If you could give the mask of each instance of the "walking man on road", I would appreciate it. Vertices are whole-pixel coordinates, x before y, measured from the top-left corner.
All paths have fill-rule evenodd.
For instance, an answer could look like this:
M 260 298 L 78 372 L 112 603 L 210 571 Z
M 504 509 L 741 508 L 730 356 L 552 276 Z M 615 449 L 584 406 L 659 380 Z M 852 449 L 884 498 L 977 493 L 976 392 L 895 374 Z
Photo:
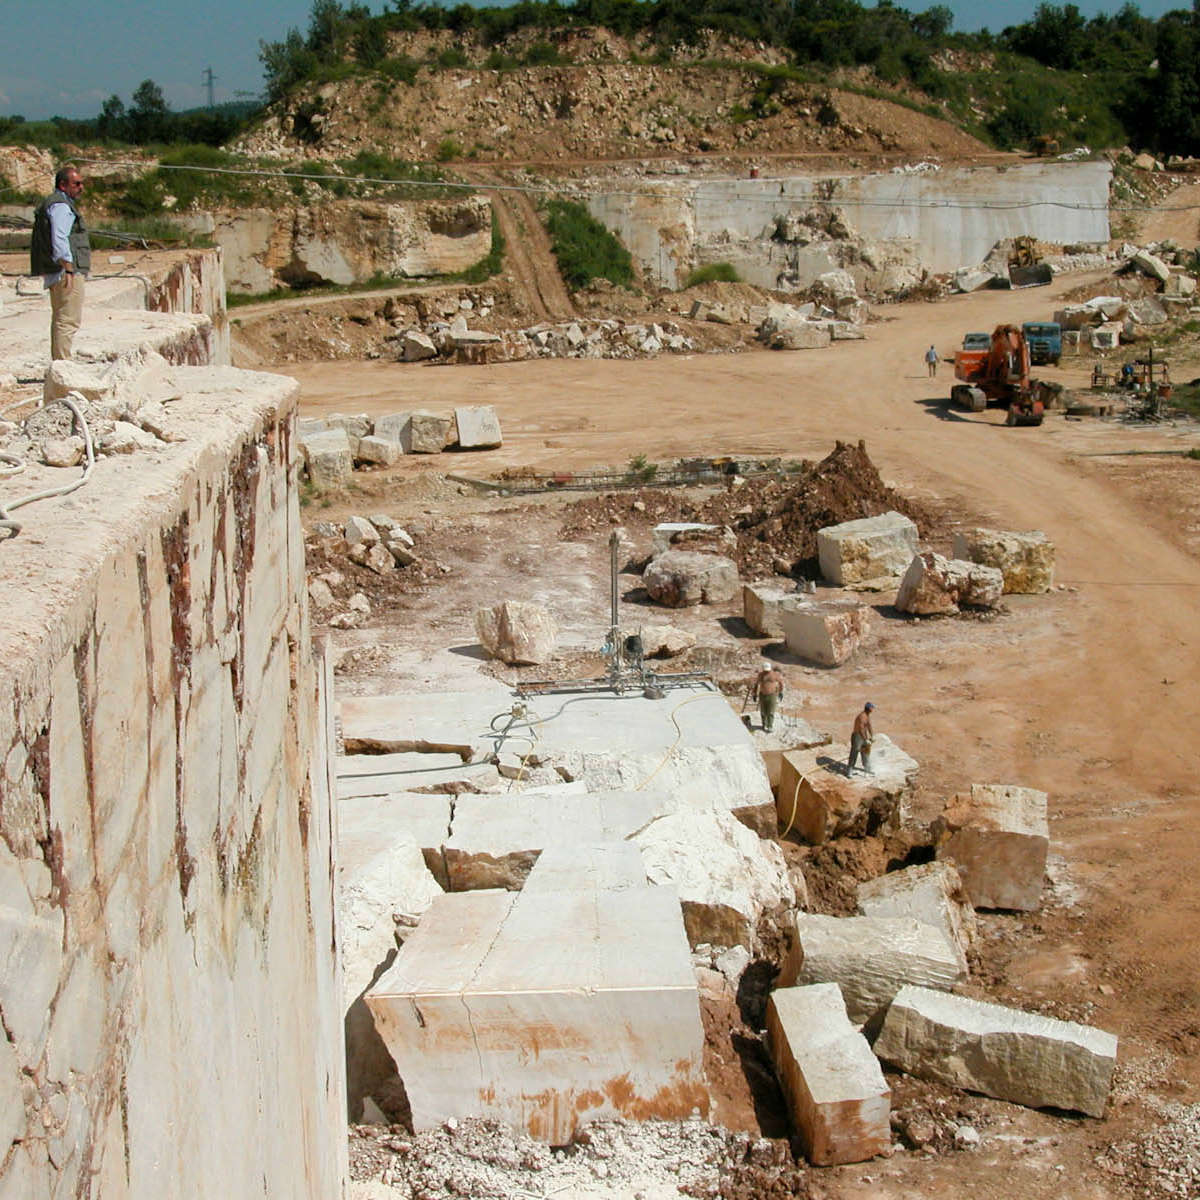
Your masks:
M 927 365 L 928 374 L 931 378 L 936 376 L 937 368 L 939 357 L 934 346 L 931 344 L 924 357 Z
M 74 337 L 81 323 L 84 297 L 84 279 L 90 270 L 90 238 L 76 203 L 84 185 L 77 167 L 69 165 L 60 168 L 55 175 L 55 191 L 38 204 L 35 210 L 31 246 L 31 274 L 42 274 L 44 287 L 51 293 L 51 360 L 69 359 Z
M 772 732 L 774 719 L 784 690 L 784 676 L 774 664 L 764 661 L 761 668 L 752 685 L 750 698 L 758 702 L 763 732 Z
M 874 708 L 873 703 L 867 702 L 861 712 L 856 716 L 851 737 L 849 757 L 846 772 L 848 777 L 852 772 L 860 755 L 862 759 L 862 769 L 867 773 L 871 773 L 870 761 L 869 757 L 874 735 L 871 720 L 871 714 Z

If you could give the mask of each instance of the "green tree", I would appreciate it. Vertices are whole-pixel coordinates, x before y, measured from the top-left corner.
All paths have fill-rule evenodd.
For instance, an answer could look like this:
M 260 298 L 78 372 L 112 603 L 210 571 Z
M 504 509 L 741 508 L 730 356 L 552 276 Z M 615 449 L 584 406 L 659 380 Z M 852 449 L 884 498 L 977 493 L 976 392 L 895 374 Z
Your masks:
M 150 79 L 146 79 L 134 90 L 127 116 L 128 134 L 130 141 L 140 144 L 169 141 L 171 134 L 171 115 L 160 86 Z
M 98 135 L 104 139 L 120 139 L 125 137 L 127 132 L 127 117 L 125 105 L 119 96 L 112 94 L 103 102 L 96 122 Z

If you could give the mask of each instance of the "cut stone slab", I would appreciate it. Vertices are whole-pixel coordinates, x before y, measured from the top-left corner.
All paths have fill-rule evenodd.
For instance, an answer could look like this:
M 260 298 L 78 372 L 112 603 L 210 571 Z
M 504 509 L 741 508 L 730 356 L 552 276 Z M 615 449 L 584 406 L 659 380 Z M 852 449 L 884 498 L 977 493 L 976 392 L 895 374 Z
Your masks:
M 1049 592 L 1053 586 L 1055 547 L 1043 531 L 1004 531 L 976 528 L 955 533 L 954 557 L 997 568 L 1002 573 L 1004 594 L 1033 594 Z
M 880 516 L 851 521 L 819 530 L 817 537 L 820 569 L 825 579 L 840 586 L 851 586 L 885 577 L 898 577 L 907 569 L 917 549 L 918 533 L 916 525 L 903 514 L 890 511 Z
M 874 1046 L 875 1055 L 909 1074 L 1034 1108 L 1051 1107 L 1103 1117 L 1115 1066 L 1118 1043 L 1117 1036 L 1098 1029 L 910 985 L 897 993 Z
M 501 777 L 495 765 L 487 762 L 465 762 L 461 754 L 453 752 L 414 752 L 379 754 L 365 754 L 338 758 L 337 795 L 341 798 L 377 795 L 420 790 L 451 792 L 456 790 L 477 791 L 498 785 Z
M 968 968 L 968 953 L 977 935 L 977 925 L 974 910 L 957 869 L 948 860 L 911 866 L 858 884 L 857 894 L 859 914 L 870 917 L 911 917 L 940 929 L 955 950 L 964 974 Z
M 378 436 L 368 435 L 358 439 L 354 452 L 355 461 L 377 465 L 392 465 L 404 455 L 399 443 Z
M 374 436 L 388 440 L 403 448 L 405 443 L 411 414 L 407 412 L 385 414 L 376 418 L 374 426 Z
M 406 454 L 429 454 L 440 453 L 449 443 L 451 417 L 416 410 L 410 414 L 407 424 L 402 428 L 401 443 Z
M 481 643 L 490 656 L 511 664 L 535 664 L 544 662 L 552 656 L 558 633 L 557 623 L 544 606 L 530 602 L 506 601 L 492 608 L 477 610 L 475 616 L 476 629 Z
M 645 826 L 670 807 L 670 802 L 656 792 L 608 792 L 600 794 L 561 794 L 556 791 L 544 795 L 536 792 L 459 796 L 455 804 L 451 834 L 442 847 L 446 890 L 461 891 L 495 888 L 520 889 L 544 848 L 572 843 L 622 840 Z
M 1046 792 L 1017 786 L 973 784 L 969 794 L 957 794 L 934 824 L 938 858 L 955 862 L 974 907 L 1031 911 L 1040 907 L 1049 843 Z
M 966 977 L 954 948 L 940 930 L 910 917 L 836 917 L 798 912 L 795 919 L 796 936 L 779 977 L 780 985 L 823 983 L 839 984 L 849 1017 L 856 1025 L 876 1024 L 898 991 L 907 984 L 947 990 Z
M 311 484 L 320 489 L 329 489 L 344 486 L 352 478 L 353 462 L 350 442 L 345 430 L 340 428 L 326 430 L 301 436 L 299 442 Z
M 410 837 L 428 858 L 428 851 L 439 850 L 449 836 L 453 800 L 449 795 L 406 792 L 396 792 L 383 795 L 344 797 L 337 801 L 339 828 L 339 855 L 347 861 L 367 862 L 374 851 L 394 837 Z
M 789 828 L 811 844 L 820 844 L 839 836 L 866 836 L 874 833 L 895 814 L 901 796 L 911 785 L 920 765 L 891 741 L 887 735 L 876 734 L 870 756 L 870 771 L 846 776 L 845 770 L 850 748 L 845 744 L 834 743 L 802 751 L 789 751 L 781 756 L 776 818 L 782 831 Z
M 500 421 L 493 406 L 462 406 L 454 408 L 457 430 L 457 445 L 464 450 L 478 450 L 496 448 L 502 446 L 502 437 Z
M 816 601 L 806 598 L 788 598 L 779 606 L 778 617 L 789 652 L 806 661 L 829 667 L 838 666 L 847 661 L 856 651 L 869 630 L 869 607 L 849 598 Z
M 1132 256 L 1130 262 L 1143 273 L 1165 284 L 1170 278 L 1170 269 L 1162 259 L 1145 250 L 1140 250 Z
M 781 604 L 787 599 L 796 598 L 794 589 L 771 584 L 755 583 L 742 585 L 743 618 L 748 627 L 759 636 L 784 638 L 784 628 L 780 615 Z
M 932 551 L 914 556 L 900 584 L 895 603 L 898 611 L 921 615 L 957 613 L 961 605 L 990 608 L 995 606 L 1003 593 L 1003 575 L 998 568 L 962 560 L 948 560 Z
M 548 846 L 541 853 L 525 881 L 522 892 L 526 894 L 536 891 L 556 892 L 585 889 L 606 891 L 645 887 L 647 883 L 646 871 L 639 848 L 630 840 L 583 842 L 574 841 Z
M 709 1107 L 702 1065 L 703 1038 L 697 990 L 677 897 L 670 889 L 649 887 L 601 891 L 472 892 L 438 897 L 366 999 L 407 1090 L 415 1130 L 431 1129 L 450 1118 L 477 1116 L 503 1121 L 544 1142 L 561 1146 L 589 1121 L 614 1117 L 680 1119 Z
M 656 818 L 632 839 L 640 850 L 647 878 L 653 883 L 671 885 L 679 894 L 689 941 L 693 947 L 706 943 L 725 947 L 740 945 L 752 951 L 760 947 L 760 931 L 764 922 L 782 924 L 785 913 L 795 907 L 795 897 L 781 849 L 772 841 L 761 839 L 727 812 L 704 813 L 685 812 Z
M 680 607 L 701 604 L 719 604 L 732 599 L 737 594 L 738 578 L 736 563 L 723 556 L 699 552 L 671 550 L 653 559 L 646 568 L 643 577 L 644 585 L 652 600 L 670 607 Z
M 867 1042 L 851 1023 L 837 983 L 775 989 L 767 1000 L 767 1032 L 771 1056 L 787 1102 L 791 1119 L 811 1163 L 818 1166 L 862 1162 L 890 1148 L 890 1089 Z

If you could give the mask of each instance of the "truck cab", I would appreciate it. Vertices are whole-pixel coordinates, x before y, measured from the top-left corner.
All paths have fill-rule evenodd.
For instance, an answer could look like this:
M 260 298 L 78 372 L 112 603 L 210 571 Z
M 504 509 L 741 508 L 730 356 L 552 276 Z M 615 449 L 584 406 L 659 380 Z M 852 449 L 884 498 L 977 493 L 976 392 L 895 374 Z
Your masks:
M 1045 364 L 1058 365 L 1062 351 L 1062 327 L 1056 322 L 1025 322 L 1022 327 L 1029 349 L 1030 359 L 1033 364 Z
M 961 349 L 966 350 L 981 350 L 986 351 L 990 349 L 992 335 L 985 332 L 969 332 L 964 335 Z

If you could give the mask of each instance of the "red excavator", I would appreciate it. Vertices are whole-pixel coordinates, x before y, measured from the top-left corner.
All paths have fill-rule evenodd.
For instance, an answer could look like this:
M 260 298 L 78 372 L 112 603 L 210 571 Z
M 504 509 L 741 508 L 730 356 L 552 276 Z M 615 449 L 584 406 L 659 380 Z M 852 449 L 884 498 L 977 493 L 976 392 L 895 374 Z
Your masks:
M 1041 425 L 1047 405 L 1062 388 L 1030 379 L 1030 352 L 1026 337 L 1020 326 L 1000 325 L 993 331 L 988 349 L 960 350 L 955 353 L 955 378 L 961 381 L 951 388 L 951 401 L 973 412 L 983 412 L 989 403 L 1002 404 L 1008 409 L 1007 425 Z

